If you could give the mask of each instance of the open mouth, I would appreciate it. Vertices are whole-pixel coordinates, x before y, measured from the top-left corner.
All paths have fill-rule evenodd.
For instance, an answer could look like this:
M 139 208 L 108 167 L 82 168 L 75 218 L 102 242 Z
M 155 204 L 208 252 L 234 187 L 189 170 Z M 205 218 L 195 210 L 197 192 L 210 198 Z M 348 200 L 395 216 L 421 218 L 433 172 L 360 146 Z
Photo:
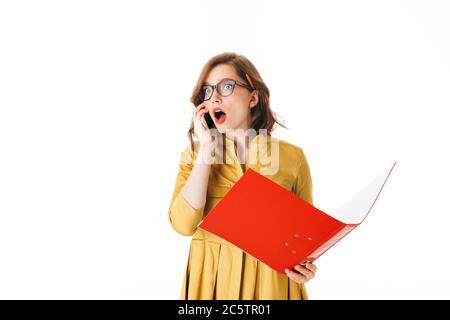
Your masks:
M 225 121 L 226 117 L 226 115 L 222 110 L 218 109 L 217 109 L 213 111 L 213 116 L 214 114 L 215 121 L 217 124 L 221 124 Z

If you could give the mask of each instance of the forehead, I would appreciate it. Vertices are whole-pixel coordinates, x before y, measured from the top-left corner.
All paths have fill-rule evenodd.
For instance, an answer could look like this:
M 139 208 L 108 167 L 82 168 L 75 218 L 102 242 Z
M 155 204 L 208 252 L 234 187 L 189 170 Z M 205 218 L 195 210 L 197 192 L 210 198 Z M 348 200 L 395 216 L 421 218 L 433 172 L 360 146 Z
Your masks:
M 225 78 L 235 79 L 236 80 L 240 80 L 240 78 L 237 74 L 233 66 L 226 64 L 222 64 L 214 67 L 208 74 L 205 79 L 205 84 L 215 84 L 219 82 L 221 80 Z

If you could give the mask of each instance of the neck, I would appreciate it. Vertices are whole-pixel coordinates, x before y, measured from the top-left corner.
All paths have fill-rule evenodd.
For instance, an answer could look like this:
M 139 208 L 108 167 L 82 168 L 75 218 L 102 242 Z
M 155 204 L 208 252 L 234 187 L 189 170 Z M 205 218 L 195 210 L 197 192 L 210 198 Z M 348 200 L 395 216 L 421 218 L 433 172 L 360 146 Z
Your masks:
M 249 136 L 247 135 L 245 135 L 245 139 L 238 139 L 235 142 L 236 145 L 238 150 L 248 150 L 249 144 Z
M 241 149 L 247 148 L 249 144 L 249 137 L 248 128 L 247 130 L 241 129 L 235 129 L 226 132 L 226 137 L 231 140 L 235 142 L 233 143 L 238 146 L 240 150 Z
M 245 131 L 245 135 L 237 134 L 239 135 L 229 134 L 228 133 L 227 138 L 231 139 L 233 141 L 235 148 L 236 154 L 240 163 L 242 164 L 246 163 L 248 156 L 250 142 L 250 138 L 248 132 L 249 131 Z

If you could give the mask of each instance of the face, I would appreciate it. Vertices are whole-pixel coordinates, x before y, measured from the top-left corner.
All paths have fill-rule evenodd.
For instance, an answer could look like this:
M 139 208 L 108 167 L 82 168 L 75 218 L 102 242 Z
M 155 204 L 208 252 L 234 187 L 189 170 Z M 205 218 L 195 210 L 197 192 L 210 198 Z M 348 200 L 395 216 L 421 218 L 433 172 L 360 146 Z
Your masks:
M 241 129 L 246 130 L 250 128 L 251 124 L 251 108 L 255 107 L 258 102 L 258 92 L 255 90 L 252 92 L 246 88 L 236 84 L 231 95 L 223 97 L 217 92 L 217 87 L 213 92 L 211 98 L 204 102 L 214 123 L 219 132 L 224 133 L 230 129 Z M 233 66 L 224 64 L 215 67 L 209 72 L 203 84 L 214 85 L 226 78 L 235 80 L 241 83 L 247 84 L 248 82 L 238 76 Z

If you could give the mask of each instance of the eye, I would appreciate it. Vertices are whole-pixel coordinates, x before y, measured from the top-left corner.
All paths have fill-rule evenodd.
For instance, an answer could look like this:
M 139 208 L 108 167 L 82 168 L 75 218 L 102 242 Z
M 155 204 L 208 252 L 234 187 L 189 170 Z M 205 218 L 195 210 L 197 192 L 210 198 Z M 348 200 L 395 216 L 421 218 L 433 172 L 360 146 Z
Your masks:
M 222 89 L 225 93 L 230 93 L 232 91 L 234 83 L 232 81 L 226 80 L 224 81 L 223 81 L 221 85 Z
M 203 87 L 203 92 L 206 96 L 207 95 L 211 92 L 211 88 L 207 86 Z

